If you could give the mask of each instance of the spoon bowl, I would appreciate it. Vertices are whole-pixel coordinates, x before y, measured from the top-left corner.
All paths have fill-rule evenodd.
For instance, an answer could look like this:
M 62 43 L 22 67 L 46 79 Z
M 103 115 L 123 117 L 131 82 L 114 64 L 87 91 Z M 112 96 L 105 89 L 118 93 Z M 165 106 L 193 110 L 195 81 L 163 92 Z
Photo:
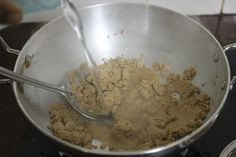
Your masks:
M 64 82 L 62 86 L 57 86 L 44 82 L 28 77 L 24 76 L 7 69 L 6 68 L 0 67 L 0 74 L 7 77 L 12 79 L 12 80 L 28 84 L 34 86 L 50 91 L 57 93 L 65 97 L 66 99 L 73 108 L 82 115 L 87 118 L 91 120 L 99 121 L 110 122 L 112 121 L 112 117 L 109 113 L 109 115 L 92 114 L 80 105 L 79 100 L 74 97 L 71 91 L 69 79 L 68 74 L 65 78 Z

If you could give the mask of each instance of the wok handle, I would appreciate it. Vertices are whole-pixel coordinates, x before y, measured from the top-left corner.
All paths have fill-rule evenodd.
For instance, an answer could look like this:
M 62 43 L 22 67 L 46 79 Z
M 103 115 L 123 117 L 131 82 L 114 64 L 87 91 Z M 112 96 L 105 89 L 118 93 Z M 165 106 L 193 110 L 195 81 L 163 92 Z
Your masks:
M 55 85 L 50 84 L 37 80 L 24 76 L 9 70 L 0 66 L 0 75 L 7 77 L 12 79 L 0 79 L 0 84 L 7 84 L 12 83 L 12 80 L 21 82 L 35 86 L 39 87 L 40 88 L 44 89 L 61 94 L 65 95 L 67 92 L 64 88 L 55 86 Z M 3 38 L 0 35 L 0 42 L 5 50 L 9 53 L 14 54 L 18 56 L 20 52 L 19 50 L 14 49 L 10 48 Z M 31 58 L 28 58 L 31 56 L 26 56 L 25 61 L 25 63 L 30 62 Z
M 2 37 L 0 35 L 0 43 L 3 47 L 8 53 L 14 54 L 18 56 L 20 54 L 20 50 L 14 49 L 9 47 L 8 45 Z
M 223 47 L 223 49 L 225 53 L 229 50 L 236 49 L 236 41 L 235 43 L 229 44 Z M 236 82 L 236 76 L 232 76 L 231 82 L 230 84 L 230 88 L 231 90 Z
M 11 84 L 12 84 L 12 80 L 10 79 L 0 79 L 0 85 Z
M 223 47 L 224 52 L 226 52 L 228 50 L 235 49 L 236 47 L 236 41 L 235 43 L 229 44 Z
M 8 46 L 8 45 L 2 37 L 0 35 L 0 43 L 6 52 L 7 52 L 11 54 L 17 55 L 17 57 L 20 53 L 20 50 L 14 49 Z M 0 79 L 0 85 L 7 84 L 12 84 L 12 80 L 10 79 Z

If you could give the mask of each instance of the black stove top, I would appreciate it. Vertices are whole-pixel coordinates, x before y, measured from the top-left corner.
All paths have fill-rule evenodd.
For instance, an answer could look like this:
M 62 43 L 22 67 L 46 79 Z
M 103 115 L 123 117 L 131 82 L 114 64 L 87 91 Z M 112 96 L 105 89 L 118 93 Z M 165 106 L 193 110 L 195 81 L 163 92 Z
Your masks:
M 0 156 L 7 157 L 58 157 L 60 156 L 56 149 L 51 145 L 45 136 L 38 132 L 29 122 L 24 116 L 21 112 L 14 98 L 14 95 L 11 88 L 7 86 L 0 85 L 0 152 Z M 210 130 L 197 141 L 188 148 L 185 152 L 181 154 L 177 154 L 176 157 L 217 157 L 227 144 L 236 138 L 236 85 L 229 95 L 226 103 L 216 122 Z M 6 30 L 0 31 L 0 35 L 4 37 L 10 46 L 20 49 L 36 29 L 37 29 L 42 25 L 34 24 L 25 24 L 19 26 L 16 28 L 9 28 Z M 0 53 L 0 65 L 7 68 L 12 69 L 15 61 L 16 57 L 8 54 L 4 54 Z M 230 50 L 228 54 L 231 66 L 232 75 L 236 75 L 236 50 Z M 4 51 L 0 47 L 0 52 Z

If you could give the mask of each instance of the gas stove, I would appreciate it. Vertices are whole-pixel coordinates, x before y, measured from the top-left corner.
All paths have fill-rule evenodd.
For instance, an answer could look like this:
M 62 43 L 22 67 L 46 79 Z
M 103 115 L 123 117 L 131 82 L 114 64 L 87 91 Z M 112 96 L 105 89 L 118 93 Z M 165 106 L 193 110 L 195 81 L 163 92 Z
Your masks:
M 0 152 L 1 156 L 6 157 L 59 157 L 63 155 L 59 153 L 53 145 L 51 145 L 47 138 L 36 130 L 24 116 L 17 104 L 12 90 L 10 86 L 6 86 L 0 85 L 0 127 L 1 125 L 0 134 Z M 218 157 L 224 148 L 232 141 L 236 138 L 236 124 L 235 126 L 236 118 L 236 86 L 230 93 L 226 103 L 216 122 L 209 131 L 180 154 L 176 154 L 176 157 Z M 202 17 L 194 17 L 199 21 L 200 21 L 216 36 L 220 43 L 224 45 L 233 41 L 236 42 L 236 24 L 235 20 L 231 23 L 227 20 L 231 18 L 228 16 L 224 17 L 212 16 Z M 11 47 L 21 49 L 24 44 L 35 31 L 43 25 L 30 23 L 28 24 L 22 24 L 14 28 L 10 28 L 0 31 L 0 35 L 4 38 Z M 3 50 L 4 49 L 0 48 L 0 65 L 9 69 L 13 69 L 16 57 L 9 54 L 2 54 Z M 232 75 L 236 75 L 236 50 L 232 50 L 227 52 L 231 66 Z M 224 35 L 221 30 L 226 30 L 230 32 L 227 36 L 227 31 Z M 226 24 L 221 24 L 221 21 Z M 234 19 L 235 15 L 231 17 Z

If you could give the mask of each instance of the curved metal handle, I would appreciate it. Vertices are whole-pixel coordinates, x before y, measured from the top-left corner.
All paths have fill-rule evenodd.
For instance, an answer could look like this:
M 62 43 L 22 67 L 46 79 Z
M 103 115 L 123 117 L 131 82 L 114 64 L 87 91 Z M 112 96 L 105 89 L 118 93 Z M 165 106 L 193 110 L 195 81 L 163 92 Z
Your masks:
M 12 80 L 10 79 L 0 79 L 0 85 L 8 84 L 12 84 Z
M 230 83 L 230 88 L 231 90 L 236 82 L 236 76 L 233 76 Z
M 15 50 L 17 49 L 10 48 L 3 38 L 0 36 L 0 43 L 6 51 L 7 52 L 11 54 L 14 54 L 18 56 L 20 52 L 20 50 Z M 10 79 L 0 79 L 0 85 L 5 84 L 11 84 L 12 82 L 12 80 Z
M 223 47 L 224 52 L 228 51 L 226 50 L 235 49 L 236 47 L 236 41 L 235 43 L 227 45 Z
M 0 36 L 0 42 L 5 50 L 9 53 L 17 55 L 19 55 L 20 51 L 21 50 L 15 50 L 17 49 L 10 48 L 3 38 Z
M 62 87 L 58 87 L 54 85 L 50 84 L 37 80 L 21 75 L 11 71 L 11 70 L 6 69 L 2 67 L 0 67 L 0 74 L 7 77 L 12 79 L 16 81 L 22 82 L 28 84 L 39 87 L 40 88 L 48 90 L 54 92 L 61 94 L 66 94 L 67 92 Z
M 223 47 L 224 52 L 226 53 L 226 51 L 234 49 L 236 49 L 236 42 L 231 44 L 230 44 Z M 232 76 L 232 77 L 230 85 L 230 88 L 231 90 L 236 82 L 236 76 Z

